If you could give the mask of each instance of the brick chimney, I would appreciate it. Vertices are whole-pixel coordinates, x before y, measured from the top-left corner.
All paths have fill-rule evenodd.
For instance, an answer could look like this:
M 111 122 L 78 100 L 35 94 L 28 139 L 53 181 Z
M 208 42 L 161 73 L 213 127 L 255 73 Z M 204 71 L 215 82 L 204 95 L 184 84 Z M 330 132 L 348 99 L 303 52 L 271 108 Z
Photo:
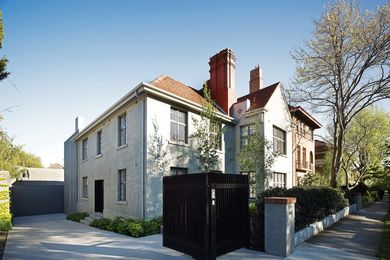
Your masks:
M 235 85 L 235 61 L 236 59 L 234 53 L 229 49 L 224 49 L 210 58 L 209 64 L 210 66 L 210 79 L 208 82 L 208 87 L 209 87 L 211 96 L 220 107 L 227 113 L 231 115 L 230 109 L 233 104 L 237 101 L 237 97 Z
M 257 66 L 252 70 L 250 72 L 249 91 L 249 93 L 252 93 L 256 91 L 261 89 L 263 87 L 263 83 L 262 70 L 259 66 Z

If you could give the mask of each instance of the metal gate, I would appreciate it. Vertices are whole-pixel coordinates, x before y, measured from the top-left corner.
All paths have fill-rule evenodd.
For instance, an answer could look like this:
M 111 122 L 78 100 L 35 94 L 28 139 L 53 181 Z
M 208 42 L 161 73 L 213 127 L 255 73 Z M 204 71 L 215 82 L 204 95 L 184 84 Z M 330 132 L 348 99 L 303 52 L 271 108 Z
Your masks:
M 207 259 L 214 259 L 219 256 L 246 246 L 248 246 L 248 238 L 249 224 L 248 205 L 249 189 L 247 176 L 239 175 L 211 173 L 202 173 L 198 174 L 193 174 L 163 177 L 163 245 L 192 256 L 196 258 Z

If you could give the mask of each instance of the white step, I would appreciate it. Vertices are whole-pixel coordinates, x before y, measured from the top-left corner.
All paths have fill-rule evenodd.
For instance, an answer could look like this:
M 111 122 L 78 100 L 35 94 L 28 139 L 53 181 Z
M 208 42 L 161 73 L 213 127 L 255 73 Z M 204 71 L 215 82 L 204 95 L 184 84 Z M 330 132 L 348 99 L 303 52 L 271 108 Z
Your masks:
M 83 219 L 79 221 L 81 222 L 79 223 L 81 223 L 88 226 L 90 225 L 90 221 L 86 220 L 88 219 Z

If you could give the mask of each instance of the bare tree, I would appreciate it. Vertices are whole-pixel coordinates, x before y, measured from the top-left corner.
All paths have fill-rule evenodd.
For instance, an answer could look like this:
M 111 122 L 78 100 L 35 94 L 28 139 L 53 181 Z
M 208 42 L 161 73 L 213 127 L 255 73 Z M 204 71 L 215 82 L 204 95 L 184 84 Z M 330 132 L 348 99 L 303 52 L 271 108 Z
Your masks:
M 362 12 L 361 7 L 353 2 L 348 2 L 340 0 L 334 4 L 325 7 L 325 11 L 322 17 L 314 23 L 315 27 L 312 39 L 305 41 L 304 46 L 294 50 L 292 55 L 297 64 L 296 76 L 290 90 L 293 100 L 297 102 L 306 102 L 315 112 L 326 113 L 331 120 L 333 148 L 331 180 L 331 186 L 336 187 L 343 153 L 345 131 L 352 118 L 360 111 L 376 102 L 390 97 L 390 6 L 386 4 L 373 11 Z

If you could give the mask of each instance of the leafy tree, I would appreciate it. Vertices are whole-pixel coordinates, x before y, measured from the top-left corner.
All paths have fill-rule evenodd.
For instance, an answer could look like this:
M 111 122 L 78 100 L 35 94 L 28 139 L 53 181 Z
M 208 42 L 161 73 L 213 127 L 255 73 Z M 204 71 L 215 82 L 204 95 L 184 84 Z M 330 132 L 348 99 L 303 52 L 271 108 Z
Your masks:
M 22 146 L 18 146 L 13 144 L 13 140 L 8 136 L 6 132 L 5 132 L 0 129 L 0 170 L 9 171 L 13 178 L 17 177 L 21 170 L 25 167 L 34 167 L 38 168 L 43 167 L 42 163 L 40 158 L 28 152 L 24 151 Z
M 383 111 L 375 107 L 371 107 L 361 111 L 354 117 L 347 129 L 345 137 L 345 147 L 341 166 L 345 174 L 346 188 L 351 189 L 358 185 L 361 181 L 370 180 L 372 181 L 378 173 L 383 173 L 384 162 L 388 157 L 388 141 L 390 137 L 390 114 Z
M 264 137 L 260 127 L 259 123 L 256 123 L 254 127 L 253 133 L 248 133 L 248 141 L 246 145 L 241 148 L 238 157 L 240 165 L 240 170 L 244 172 L 255 172 L 256 194 L 260 194 L 263 190 L 266 179 L 267 172 L 272 166 L 276 157 L 277 153 L 274 152 L 272 144 L 267 140 Z
M 325 113 L 331 120 L 333 130 L 332 135 L 332 161 L 331 186 L 336 187 L 344 149 L 344 141 L 347 128 L 353 118 L 363 109 L 380 100 L 390 97 L 390 6 L 385 4 L 374 11 L 368 11 L 362 12 L 361 7 L 353 2 L 348 2 L 340 0 L 335 3 L 327 6 L 322 17 L 314 23 L 315 27 L 312 39 L 305 41 L 304 47 L 294 50 L 292 55 L 298 65 L 294 83 L 290 90 L 291 99 L 298 102 L 306 102 L 316 112 Z
M 8 60 L 4 57 L 0 59 L 0 80 L 6 79 L 9 74 L 10 73 L 6 71 L 6 67 Z M 0 10 L 0 48 L 2 48 L 3 36 L 3 24 L 2 17 L 2 13 Z
M 221 120 L 217 115 L 215 107 L 215 103 L 212 99 L 207 85 L 206 83 L 203 91 L 204 97 L 201 115 L 201 119 L 193 118 L 192 119 L 195 130 L 195 132 L 189 137 L 197 140 L 196 157 L 200 164 L 200 170 L 203 172 L 208 172 L 215 169 L 219 161 L 219 156 L 218 151 L 221 145 L 221 138 L 223 133 Z

